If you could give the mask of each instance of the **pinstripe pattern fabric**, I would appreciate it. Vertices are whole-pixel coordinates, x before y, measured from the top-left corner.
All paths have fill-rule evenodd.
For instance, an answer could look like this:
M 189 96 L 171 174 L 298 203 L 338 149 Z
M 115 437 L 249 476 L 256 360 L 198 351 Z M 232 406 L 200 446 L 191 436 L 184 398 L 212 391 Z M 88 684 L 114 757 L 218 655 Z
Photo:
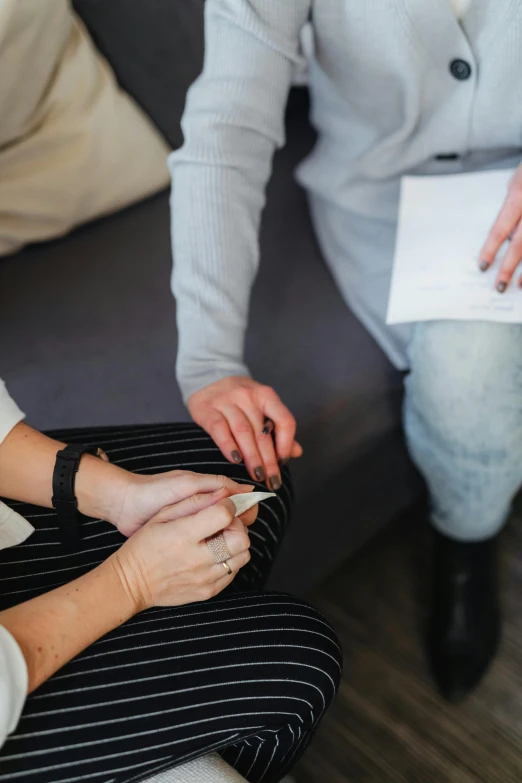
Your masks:
M 252 559 L 227 590 L 214 600 L 172 608 L 156 608 L 140 614 L 94 644 L 62 669 L 28 698 L 19 726 L 0 752 L 0 780 L 28 783 L 135 783 L 163 770 L 216 749 L 249 781 L 268 783 L 279 781 L 299 758 L 334 695 L 339 680 L 341 661 L 337 639 L 324 617 L 303 602 L 287 595 L 262 591 L 290 513 L 291 489 L 287 474 L 278 496 L 264 503 L 251 531 Z M 73 554 L 61 553 L 54 512 L 21 504 L 13 504 L 37 529 L 26 543 L 0 553 L 0 608 L 11 606 L 83 574 L 119 547 L 124 539 L 116 530 L 101 520 L 83 521 L 81 550 Z M 210 439 L 196 426 L 183 424 L 56 433 L 62 440 L 100 444 L 114 462 L 144 474 L 177 468 L 224 473 L 240 481 L 252 483 L 242 467 L 228 464 Z

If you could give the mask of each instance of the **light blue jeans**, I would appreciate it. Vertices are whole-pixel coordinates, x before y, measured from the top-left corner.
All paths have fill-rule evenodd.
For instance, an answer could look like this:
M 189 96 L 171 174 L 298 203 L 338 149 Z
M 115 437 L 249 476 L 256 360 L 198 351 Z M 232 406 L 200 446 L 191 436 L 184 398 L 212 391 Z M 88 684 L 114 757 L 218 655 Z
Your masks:
M 493 536 L 502 528 L 510 512 L 512 500 L 522 483 L 522 325 L 475 322 L 440 321 L 415 324 L 409 350 L 411 371 L 407 377 L 404 415 L 407 440 L 412 457 L 426 480 L 431 497 L 433 525 L 443 533 L 458 540 L 477 541 Z

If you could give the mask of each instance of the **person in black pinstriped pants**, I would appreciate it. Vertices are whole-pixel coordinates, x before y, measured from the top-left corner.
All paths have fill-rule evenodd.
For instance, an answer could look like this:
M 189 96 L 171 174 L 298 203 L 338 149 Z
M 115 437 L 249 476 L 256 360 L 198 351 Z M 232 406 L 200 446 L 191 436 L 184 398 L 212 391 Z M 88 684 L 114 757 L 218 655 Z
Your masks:
M 157 772 L 217 749 L 250 783 L 275 783 L 290 771 L 303 752 L 335 694 L 341 672 L 341 654 L 337 638 L 325 618 L 301 600 L 263 589 L 290 515 L 292 491 L 287 468 L 278 495 L 260 505 L 258 517 L 249 529 L 251 559 L 224 591 L 211 600 L 172 607 L 153 607 L 133 617 L 91 645 L 44 682 L 27 700 L 19 723 L 0 751 L 0 780 L 28 783 L 137 783 Z M 119 531 L 102 520 L 83 518 L 81 549 L 73 554 L 61 553 L 54 511 L 24 504 L 11 504 L 37 528 L 27 542 L 0 552 L 0 611 L 80 577 L 120 548 L 125 539 Z M 139 474 L 152 474 L 181 467 L 201 473 L 221 473 L 243 484 L 252 483 L 243 466 L 230 464 L 208 436 L 194 424 L 82 430 L 54 433 L 57 440 L 101 445 L 113 462 Z

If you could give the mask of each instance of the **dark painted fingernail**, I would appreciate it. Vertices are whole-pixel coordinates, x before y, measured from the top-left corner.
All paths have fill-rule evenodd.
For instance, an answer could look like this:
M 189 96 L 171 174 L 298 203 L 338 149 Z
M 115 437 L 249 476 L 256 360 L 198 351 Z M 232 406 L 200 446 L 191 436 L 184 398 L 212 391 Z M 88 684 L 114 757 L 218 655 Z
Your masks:
M 261 467 L 257 467 L 254 471 L 255 476 L 258 481 L 263 482 L 265 479 L 265 472 L 263 468 Z
M 272 420 L 266 419 L 264 427 L 261 434 L 266 435 L 271 434 L 274 430 L 274 424 Z
M 269 479 L 269 485 L 272 491 L 276 492 L 277 491 L 281 488 L 281 480 L 278 476 L 274 476 Z
M 240 463 L 242 460 L 241 454 L 236 450 L 234 450 L 231 455 L 234 462 L 236 463 Z
M 500 294 L 504 293 L 507 287 L 507 284 L 504 282 L 499 282 L 497 286 L 497 290 Z
M 489 266 L 489 264 L 487 261 L 483 260 L 484 261 L 481 261 L 479 266 L 480 270 L 484 272 L 488 270 Z
M 282 469 L 283 468 L 289 463 L 290 459 L 291 458 L 284 458 L 279 460 L 279 465 Z

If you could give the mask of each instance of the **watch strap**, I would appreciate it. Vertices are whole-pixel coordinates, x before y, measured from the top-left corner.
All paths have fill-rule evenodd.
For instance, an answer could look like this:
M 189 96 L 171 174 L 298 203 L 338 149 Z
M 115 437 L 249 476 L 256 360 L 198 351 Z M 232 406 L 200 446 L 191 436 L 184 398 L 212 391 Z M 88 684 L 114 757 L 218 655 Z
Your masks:
M 98 448 L 79 444 L 71 444 L 57 452 L 52 485 L 53 490 L 52 505 L 56 509 L 61 541 L 64 547 L 69 551 L 75 551 L 79 548 L 80 538 L 79 524 L 80 518 L 77 500 L 75 494 L 75 480 L 82 456 L 86 453 L 97 455 Z

